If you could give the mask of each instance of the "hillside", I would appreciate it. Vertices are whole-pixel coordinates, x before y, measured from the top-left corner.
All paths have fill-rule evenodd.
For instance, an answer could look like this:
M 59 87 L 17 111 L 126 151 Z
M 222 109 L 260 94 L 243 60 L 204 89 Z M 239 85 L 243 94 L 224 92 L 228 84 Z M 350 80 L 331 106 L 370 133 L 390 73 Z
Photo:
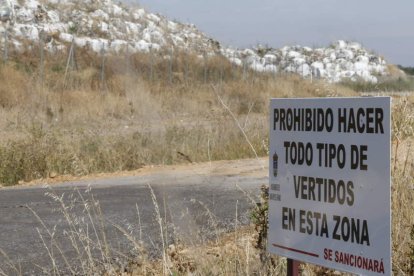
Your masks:
M 78 47 L 88 48 L 97 53 L 104 51 L 114 53 L 127 52 L 131 53 L 157 51 L 161 49 L 167 49 L 171 52 L 175 49 L 187 51 L 197 54 L 201 59 L 206 56 L 223 55 L 233 63 L 247 69 L 251 69 L 262 72 L 277 73 L 285 72 L 298 74 L 306 78 L 319 78 L 326 79 L 330 82 L 339 82 L 345 79 L 355 81 L 360 80 L 376 83 L 379 77 L 389 74 L 386 62 L 383 58 L 363 48 L 359 43 L 353 42 L 338 41 L 327 47 L 321 48 L 314 48 L 298 46 L 288 46 L 278 49 L 263 47 L 258 47 L 251 49 L 236 49 L 224 47 L 218 42 L 202 33 L 193 25 L 171 21 L 160 15 L 150 13 L 139 7 L 132 7 L 116 4 L 110 0 L 53 0 L 49 1 L 33 0 L 3 0 L 0 12 L 0 16 L 3 23 L 0 29 L 2 36 L 1 44 L 3 53 L 5 42 L 18 50 L 34 43 L 38 44 L 40 39 L 44 40 L 46 49 L 50 52 L 55 52 L 67 49 L 72 42 Z

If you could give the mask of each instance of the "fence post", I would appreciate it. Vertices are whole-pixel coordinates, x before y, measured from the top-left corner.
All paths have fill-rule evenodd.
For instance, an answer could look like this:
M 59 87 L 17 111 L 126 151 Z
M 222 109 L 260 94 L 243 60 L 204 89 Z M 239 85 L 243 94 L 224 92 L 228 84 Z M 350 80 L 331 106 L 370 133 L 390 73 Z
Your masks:
M 66 86 L 67 84 L 67 79 L 70 65 L 71 66 L 73 66 L 73 55 L 74 45 L 75 41 L 73 37 L 72 41 L 68 56 L 67 62 L 65 70 L 64 81 L 64 87 L 67 88 Z
M 40 39 L 39 43 L 40 57 L 40 80 L 41 90 L 43 93 L 44 79 L 44 43 L 43 39 L 44 35 L 43 30 L 40 34 L 39 39 Z
M 207 58 L 207 54 L 205 50 L 203 53 L 204 63 L 204 84 L 207 84 L 207 76 L 208 78 L 207 74 L 208 66 L 207 62 L 208 62 Z
M 169 78 L 169 84 L 171 85 L 173 81 L 172 75 L 173 67 L 173 58 L 174 56 L 173 47 L 171 47 L 169 61 L 169 66 L 168 70 Z
M 126 47 L 125 60 L 126 58 L 126 72 L 127 76 L 128 76 L 132 75 L 130 73 L 130 59 L 129 46 L 129 42 Z
M 186 85 L 188 85 L 189 73 L 189 65 L 188 60 L 190 57 L 188 52 L 185 52 L 184 55 L 184 81 Z
M 76 55 L 76 44 L 74 43 L 72 51 L 72 59 L 71 57 L 72 63 L 72 69 L 75 69 L 73 70 L 78 71 L 79 67 L 78 69 L 78 65 Z
M 311 67 L 310 81 L 312 84 L 313 82 L 313 67 Z
M 154 71 L 153 73 L 154 67 L 153 69 L 154 65 L 154 58 L 152 49 L 152 45 L 150 45 L 150 72 L 149 72 L 150 74 L 149 79 L 151 83 L 153 80 L 153 75 Z
M 106 45 L 102 44 L 101 53 L 102 60 L 101 71 L 100 77 L 101 85 L 101 92 L 103 95 L 106 91 L 105 83 L 105 46 Z
M 220 62 L 219 75 L 219 80 L 221 86 L 223 84 L 224 76 L 224 63 L 222 59 Z
M 3 58 L 3 62 L 6 63 L 8 59 L 8 35 L 9 21 L 7 21 L 6 27 L 4 33 L 4 47 Z
M 236 78 L 236 72 L 238 68 L 238 66 L 235 62 L 236 58 L 237 58 L 236 53 L 236 51 L 234 51 L 232 57 L 233 58 L 232 62 L 231 66 L 232 64 L 231 76 L 232 74 L 232 79 L 235 80 Z
M 126 47 L 125 54 L 125 67 L 126 73 L 125 71 L 124 85 L 124 89 L 125 95 L 132 90 L 131 79 L 131 78 L 133 75 L 131 71 L 131 63 L 130 61 L 131 55 L 129 51 L 129 44 L 128 42 Z
M 277 79 L 278 71 L 279 70 L 277 65 L 272 63 L 275 67 L 274 74 L 273 74 L 275 81 Z
M 243 81 L 246 81 L 246 72 L 247 74 L 246 69 L 247 69 L 246 66 L 247 68 L 246 59 L 244 56 L 242 61 L 243 73 L 243 77 L 242 75 Z

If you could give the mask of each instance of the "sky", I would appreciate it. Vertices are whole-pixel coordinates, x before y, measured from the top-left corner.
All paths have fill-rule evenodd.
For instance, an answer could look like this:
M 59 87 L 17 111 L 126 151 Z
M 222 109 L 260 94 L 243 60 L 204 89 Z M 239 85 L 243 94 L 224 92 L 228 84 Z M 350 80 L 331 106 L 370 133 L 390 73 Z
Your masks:
M 314 47 L 326 46 L 335 41 L 340 39 L 360 42 L 366 48 L 386 58 L 387 62 L 409 66 L 414 66 L 414 0 L 408 0 L 292 0 L 122 0 L 128 3 L 138 4 L 151 12 L 161 14 L 184 23 L 193 23 L 203 32 L 225 45 L 241 48 L 254 46 L 260 44 L 278 48 L 288 45 L 298 45 Z

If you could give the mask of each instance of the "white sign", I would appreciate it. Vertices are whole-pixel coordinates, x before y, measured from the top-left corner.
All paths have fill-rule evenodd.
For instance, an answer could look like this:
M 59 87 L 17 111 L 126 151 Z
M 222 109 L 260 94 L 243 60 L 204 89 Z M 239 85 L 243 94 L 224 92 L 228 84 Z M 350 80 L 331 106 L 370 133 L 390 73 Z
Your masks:
M 272 253 L 293 259 L 362 275 L 391 275 L 391 220 L 390 165 L 390 105 L 391 101 L 389 97 L 373 97 L 371 98 L 329 98 L 307 99 L 272 99 L 270 109 L 270 155 L 269 224 L 268 249 Z

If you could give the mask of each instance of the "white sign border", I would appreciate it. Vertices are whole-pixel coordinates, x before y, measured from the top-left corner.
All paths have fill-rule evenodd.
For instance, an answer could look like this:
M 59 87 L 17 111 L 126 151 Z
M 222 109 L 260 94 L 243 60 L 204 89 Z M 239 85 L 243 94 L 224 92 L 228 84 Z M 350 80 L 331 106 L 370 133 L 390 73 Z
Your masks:
M 388 153 L 391 158 L 391 130 L 392 119 L 391 108 L 391 97 L 344 97 L 342 98 L 289 98 L 271 99 L 270 108 L 270 126 L 269 133 L 270 137 L 269 142 L 270 143 L 269 148 L 270 152 L 269 161 L 269 187 L 272 183 L 272 177 L 271 173 L 272 165 L 272 153 L 271 148 L 273 123 L 272 119 L 273 115 L 272 104 L 275 101 L 299 101 L 303 100 L 308 101 L 335 101 L 344 99 L 347 100 L 354 100 L 358 101 L 362 99 L 364 102 L 368 99 L 376 99 L 385 100 L 388 102 L 384 102 L 389 110 L 389 125 L 386 125 L 383 127 L 388 128 L 388 134 L 389 146 Z M 391 192 L 391 166 L 389 166 L 389 170 L 388 174 L 389 180 L 389 197 L 388 201 L 389 205 L 389 227 L 388 227 L 390 235 L 389 238 L 389 250 L 390 248 L 389 257 L 389 272 L 387 269 L 385 273 L 392 273 L 392 225 Z M 308 258 L 304 260 L 297 258 L 297 254 L 285 252 L 282 254 L 278 254 L 289 258 L 307 262 L 323 266 L 332 268 L 338 270 L 353 273 L 357 272 L 354 270 L 349 270 L 343 267 L 331 266 L 325 262 L 313 261 Z M 271 241 L 269 238 L 268 245 L 268 249 L 272 254 L 271 245 Z M 270 203 L 270 201 L 269 204 L 269 217 L 272 213 Z M 269 219 L 269 236 L 272 230 L 270 227 L 270 216 Z M 332 263 L 334 266 L 335 264 L 333 261 Z M 377 273 L 372 275 L 378 275 Z M 270 192 L 270 186 L 269 189 Z

